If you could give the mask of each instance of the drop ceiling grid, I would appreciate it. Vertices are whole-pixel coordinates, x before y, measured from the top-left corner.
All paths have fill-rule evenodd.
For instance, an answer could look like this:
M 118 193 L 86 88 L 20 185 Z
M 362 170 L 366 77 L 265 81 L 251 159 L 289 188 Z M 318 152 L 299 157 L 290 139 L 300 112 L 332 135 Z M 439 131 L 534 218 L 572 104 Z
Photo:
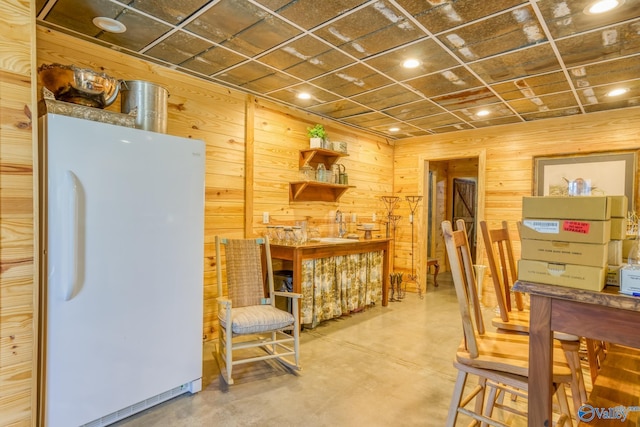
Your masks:
M 392 139 L 597 111 L 635 106 L 640 103 L 640 80 L 633 64 L 639 57 L 640 0 L 627 0 L 618 12 L 595 23 L 581 12 L 588 0 L 499 0 L 479 4 L 471 0 L 447 0 L 423 2 L 412 0 L 325 0 L 321 7 L 312 0 L 159 0 L 152 3 L 117 0 L 36 0 L 40 24 L 104 45 L 109 45 L 125 52 L 201 78 L 362 128 Z M 111 18 L 154 23 L 155 33 L 135 28 L 125 37 L 103 33 L 87 24 L 91 11 L 113 11 Z M 439 61 L 417 68 L 415 77 L 393 64 L 414 47 L 437 49 L 419 52 L 424 58 Z M 605 98 L 604 91 L 623 81 L 631 91 L 619 101 Z M 213 39 L 215 28 L 199 28 L 199 21 L 224 22 L 233 33 L 221 32 Z M 309 55 L 283 49 L 296 43 L 304 47 L 308 36 L 312 41 Z M 319 93 L 307 105 L 293 96 L 302 89 Z M 323 56 L 341 60 L 334 66 L 314 66 L 311 61 Z M 577 49 L 588 42 L 600 56 L 595 59 Z M 612 46 L 596 47 L 598 36 L 612 38 Z M 484 119 L 474 115 L 481 108 L 491 108 L 494 114 Z M 193 50 L 181 49 L 180 42 L 197 40 Z M 286 55 L 297 56 L 300 61 L 281 61 Z M 388 131 L 391 125 L 402 129 L 396 133 Z M 131 50 L 151 35 L 155 38 Z M 228 13 L 232 16 L 218 16 L 214 13 Z M 579 73 L 592 73 L 584 79 Z

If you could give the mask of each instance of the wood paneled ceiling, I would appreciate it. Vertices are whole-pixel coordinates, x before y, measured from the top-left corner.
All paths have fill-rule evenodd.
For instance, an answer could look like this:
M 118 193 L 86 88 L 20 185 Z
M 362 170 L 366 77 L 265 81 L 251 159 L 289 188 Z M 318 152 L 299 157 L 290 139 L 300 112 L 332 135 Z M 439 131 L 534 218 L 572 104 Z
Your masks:
M 238 89 L 396 139 L 609 110 L 640 105 L 640 0 L 627 0 L 611 12 L 598 15 L 584 13 L 591 0 L 272 0 L 37 0 L 37 19 L 39 24 L 185 72 L 199 78 Z M 127 31 L 115 34 L 99 29 L 91 22 L 97 15 L 114 19 L 126 25 Z M 416 68 L 403 68 L 401 63 L 410 57 L 420 61 Z M 617 97 L 607 95 L 613 88 L 624 88 L 629 91 Z M 309 93 L 309 100 L 296 97 L 302 93 Z

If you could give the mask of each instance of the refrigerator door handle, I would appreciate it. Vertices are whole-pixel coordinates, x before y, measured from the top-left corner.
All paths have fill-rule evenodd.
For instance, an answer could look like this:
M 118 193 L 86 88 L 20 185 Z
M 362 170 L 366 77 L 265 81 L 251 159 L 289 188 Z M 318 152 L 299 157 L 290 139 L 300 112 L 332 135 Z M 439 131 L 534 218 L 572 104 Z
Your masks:
M 65 249 L 66 255 L 63 259 L 67 260 L 67 264 L 63 269 L 61 281 L 63 295 L 62 296 L 66 302 L 73 298 L 76 292 L 78 277 L 78 262 L 79 230 L 79 181 L 77 177 L 73 172 L 68 170 L 65 175 L 65 185 L 68 191 L 68 204 L 66 207 L 67 215 L 63 215 L 67 220 L 66 229 Z

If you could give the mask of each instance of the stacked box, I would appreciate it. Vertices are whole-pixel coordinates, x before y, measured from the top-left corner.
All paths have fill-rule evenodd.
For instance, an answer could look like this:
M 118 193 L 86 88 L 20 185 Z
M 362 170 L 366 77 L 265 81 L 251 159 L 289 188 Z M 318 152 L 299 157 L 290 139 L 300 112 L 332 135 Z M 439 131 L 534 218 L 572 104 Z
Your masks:
M 600 291 L 604 288 L 607 275 L 607 267 L 609 259 L 609 244 L 611 233 L 611 212 L 614 204 L 609 197 L 603 196 L 569 197 L 555 196 L 523 197 L 523 219 L 520 231 L 521 243 L 521 258 L 518 264 L 518 279 L 522 280 L 576 288 Z M 621 208 L 616 205 L 616 212 Z

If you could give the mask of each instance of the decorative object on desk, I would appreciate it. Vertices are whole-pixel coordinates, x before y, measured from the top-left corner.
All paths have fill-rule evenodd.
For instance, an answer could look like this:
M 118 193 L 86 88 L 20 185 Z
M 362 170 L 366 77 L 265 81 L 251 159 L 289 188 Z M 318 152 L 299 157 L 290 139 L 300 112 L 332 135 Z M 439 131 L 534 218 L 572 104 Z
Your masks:
M 534 195 L 542 196 L 553 195 L 569 195 L 569 182 L 576 181 L 578 177 L 589 177 L 591 181 L 591 194 L 596 195 L 626 195 L 630 206 L 634 206 L 636 159 L 637 151 L 621 151 L 617 152 L 603 152 L 587 154 L 573 154 L 561 156 L 534 157 Z
M 418 204 L 422 200 L 423 196 L 405 196 L 405 200 L 409 203 L 410 212 L 409 221 L 411 225 L 411 275 L 409 276 L 409 280 L 414 282 L 418 290 L 419 297 L 422 299 L 423 297 L 422 293 L 422 289 L 417 276 L 415 273 L 414 264 L 414 222 L 415 214 Z
M 310 139 L 310 148 L 324 148 L 326 138 L 327 134 L 322 124 L 317 124 L 313 127 L 307 127 L 307 134 Z
M 57 100 L 97 108 L 104 108 L 112 104 L 117 97 L 120 87 L 120 81 L 103 73 L 99 73 L 93 70 L 80 68 L 73 65 L 49 64 L 43 64 L 37 69 L 43 86 L 52 92 Z
M 587 196 L 591 195 L 591 179 L 576 178 L 570 181 L 563 177 L 563 178 L 567 183 L 567 191 L 569 196 Z
M 364 224 L 360 224 L 360 230 L 361 230 L 365 231 L 364 238 L 365 240 L 369 240 L 372 239 L 372 231 L 376 230 L 375 228 L 375 224 L 371 223 L 362 223 Z

